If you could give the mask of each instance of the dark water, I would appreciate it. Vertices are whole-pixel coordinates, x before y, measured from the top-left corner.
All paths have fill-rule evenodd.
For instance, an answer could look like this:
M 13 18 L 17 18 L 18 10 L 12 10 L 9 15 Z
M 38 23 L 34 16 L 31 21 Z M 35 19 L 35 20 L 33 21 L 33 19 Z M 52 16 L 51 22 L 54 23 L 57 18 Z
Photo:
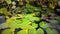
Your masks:
M 0 24 L 5 22 L 5 20 L 4 16 L 0 16 Z

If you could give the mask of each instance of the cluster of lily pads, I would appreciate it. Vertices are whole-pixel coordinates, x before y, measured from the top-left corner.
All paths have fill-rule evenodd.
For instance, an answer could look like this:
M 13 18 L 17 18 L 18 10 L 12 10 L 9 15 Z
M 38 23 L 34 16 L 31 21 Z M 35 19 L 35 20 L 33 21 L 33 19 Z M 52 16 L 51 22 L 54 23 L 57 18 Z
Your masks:
M 46 0 L 43 0 L 43 1 L 42 0 L 39 0 L 37 1 L 37 0 L 0 0 L 0 3 L 1 5 L 0 5 L 0 16 L 4 16 L 5 19 L 5 22 L 0 24 L 0 30 L 3 30 L 1 33 L 1 34 L 58 34 L 58 31 L 56 29 L 60 29 L 60 25 L 58 24 L 58 22 L 60 20 L 60 18 L 59 18 L 60 16 L 58 16 L 55 14 L 56 11 L 54 11 L 55 7 L 57 6 L 58 0 L 53 0 L 53 1 L 52 0 L 48 0 L 46 1 Z M 47 2 L 48 1 L 48 5 L 46 5 Z M 18 31 L 16 32 L 16 28 Z M 43 2 L 45 2 L 45 4 Z M 37 4 L 36 4 L 37 3 Z M 4 30 L 3 29 L 4 29 Z M 19 30 L 18 30 L 19 29 Z

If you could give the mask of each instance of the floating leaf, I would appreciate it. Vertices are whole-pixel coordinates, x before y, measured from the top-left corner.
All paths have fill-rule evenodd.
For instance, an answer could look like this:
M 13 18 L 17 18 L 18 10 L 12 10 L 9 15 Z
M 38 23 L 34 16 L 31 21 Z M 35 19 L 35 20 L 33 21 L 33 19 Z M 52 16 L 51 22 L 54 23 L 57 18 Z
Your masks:
M 6 0 L 7 4 L 11 4 L 13 2 L 10 0 Z
M 24 29 L 20 31 L 16 34 L 28 34 L 28 29 L 24 30 Z
M 28 8 L 32 9 L 34 7 L 32 6 L 31 5 L 27 3 L 26 6 L 26 8 Z
M 24 26 L 20 25 L 20 28 L 23 29 L 32 29 L 35 28 L 29 25 L 22 25 Z
M 52 29 L 48 28 L 46 30 L 47 34 L 58 34 L 57 30 Z
M 17 20 L 15 19 L 17 18 L 12 17 L 14 18 L 8 18 L 8 20 L 6 22 L 6 26 L 7 26 L 11 28 L 20 28 L 20 25 L 21 21 Z M 13 26 L 13 24 L 14 24 L 14 25 Z
M 60 20 L 60 16 L 57 16 L 56 19 L 59 20 Z
M 22 18 L 24 17 L 20 14 L 17 14 L 17 18 Z
M 39 7 L 33 7 L 33 10 L 38 12 L 43 10 Z
M 57 20 L 51 20 L 51 23 L 55 23 L 53 24 L 57 23 Z
M 49 28 L 46 29 L 47 34 L 52 34 L 52 30 Z
M 42 22 L 39 23 L 40 27 L 44 28 L 48 28 L 49 27 L 48 23 Z
M 2 23 L 1 25 L 0 23 L 0 29 L 2 29 L 7 28 L 6 23 Z
M 15 32 L 10 29 L 5 29 L 7 30 L 3 30 L 2 34 L 15 34 L 13 33 Z
M 58 6 L 60 6 L 60 0 L 58 2 Z
M 34 14 L 29 14 L 24 17 L 32 22 L 41 20 L 37 17 L 34 17 Z
M 29 34 L 36 34 L 36 29 L 29 29 Z
M 20 24 L 13 21 L 14 22 L 9 23 L 8 26 L 8 27 L 13 28 L 20 28 Z M 14 24 L 14 25 L 13 26 L 13 24 Z
M 0 3 L 4 1 L 2 0 L 0 0 Z
M 41 9 L 46 10 L 48 8 L 43 8 Z
M 34 23 L 32 23 L 32 26 L 35 28 L 39 27 L 38 26 L 38 24 Z
M 34 27 L 30 26 L 31 22 L 27 19 L 26 18 L 22 18 L 22 22 L 20 26 L 22 29 L 29 29 L 29 27 L 32 28 Z
M 52 10 L 53 8 L 54 10 L 55 6 L 54 4 L 50 4 L 49 6 Z
M 8 12 L 7 9 L 8 8 L 1 8 L 0 10 L 0 14 L 1 13 L 5 15 L 10 15 L 12 14 Z
M 57 30 L 53 29 L 52 32 L 52 34 L 58 34 Z
M 31 13 L 34 12 L 32 9 L 27 9 L 27 11 Z
M 29 1 L 31 0 L 26 0 L 27 3 L 31 2 Z
M 37 34 L 44 34 L 44 32 L 40 27 L 37 31 Z

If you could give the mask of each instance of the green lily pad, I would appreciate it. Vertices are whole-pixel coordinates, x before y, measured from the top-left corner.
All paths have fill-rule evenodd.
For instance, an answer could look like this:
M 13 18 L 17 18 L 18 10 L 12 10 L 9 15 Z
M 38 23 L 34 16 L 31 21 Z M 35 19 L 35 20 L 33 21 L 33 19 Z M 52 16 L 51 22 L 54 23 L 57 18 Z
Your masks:
M 13 2 L 10 0 L 6 0 L 7 4 L 11 4 Z
M 15 32 L 10 29 L 5 29 L 7 30 L 3 30 L 2 33 L 3 34 L 15 34 L 13 33 Z
M 0 29 L 2 29 L 7 28 L 6 23 L 2 23 L 1 25 L 0 23 Z
M 44 34 L 44 32 L 40 27 L 37 31 L 37 34 Z
M 32 23 L 32 26 L 35 28 L 39 27 L 38 26 L 38 24 L 34 23 Z
M 18 34 L 28 34 L 28 30 L 22 30 L 17 33 Z
M 57 30 L 48 28 L 46 30 L 47 34 L 58 34 Z
M 36 29 L 30 29 L 29 32 L 29 34 L 36 34 Z
M 48 28 L 49 27 L 48 23 L 42 22 L 41 23 L 40 21 L 39 26 L 43 28 Z

